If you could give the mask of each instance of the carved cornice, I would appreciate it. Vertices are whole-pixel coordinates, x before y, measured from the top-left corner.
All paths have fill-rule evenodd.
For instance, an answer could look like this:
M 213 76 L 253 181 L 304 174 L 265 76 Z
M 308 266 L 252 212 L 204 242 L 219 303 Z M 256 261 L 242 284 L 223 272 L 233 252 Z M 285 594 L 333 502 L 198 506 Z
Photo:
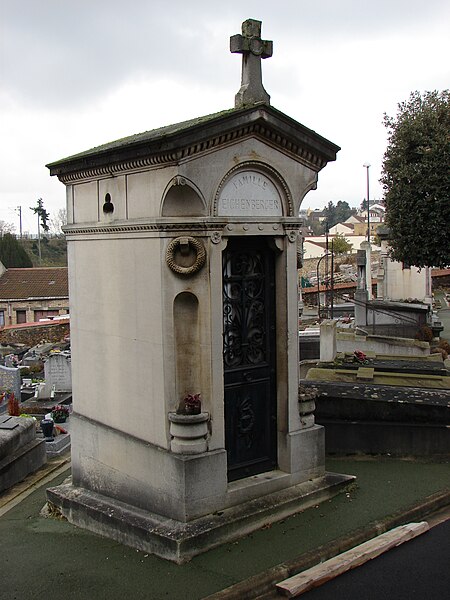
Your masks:
M 111 224 L 79 226 L 75 225 L 67 225 L 63 229 L 66 236 L 76 235 L 103 234 L 131 233 L 148 232 L 163 232 L 168 231 L 172 232 L 181 231 L 199 231 L 204 232 L 208 235 L 212 231 L 223 230 L 226 224 L 222 222 L 202 222 L 176 223 L 158 222 L 160 223 L 131 224 L 127 225 L 121 224 Z
M 208 140 L 190 145 L 176 152 L 164 153 L 143 158 L 121 162 L 102 167 L 97 167 L 59 175 L 57 179 L 66 184 L 86 180 L 116 176 L 120 174 L 135 172 L 162 166 L 174 165 L 181 161 L 248 137 L 254 136 L 278 149 L 282 149 L 296 160 L 315 171 L 320 171 L 328 162 L 310 150 L 306 149 L 271 130 L 264 125 L 254 124 L 229 133 L 217 136 Z
M 181 152 L 171 152 L 171 153 L 155 155 L 140 159 L 121 162 L 103 167 L 97 167 L 73 172 L 57 176 L 62 183 L 68 184 L 82 180 L 87 180 L 115 176 L 122 174 L 141 171 L 152 167 L 164 165 L 175 164 L 180 160 Z
M 241 235 L 253 230 L 265 235 L 287 235 L 291 237 L 294 231 L 297 238 L 302 222 L 294 217 L 278 219 L 261 219 L 251 223 L 248 218 L 233 219 L 231 223 L 222 219 L 184 222 L 174 222 L 160 221 L 156 223 L 144 223 L 134 224 L 112 223 L 95 225 L 91 224 L 83 225 L 67 225 L 62 228 L 66 236 L 91 235 L 99 235 L 132 234 L 146 232 L 152 232 L 156 234 L 167 233 L 168 236 L 172 236 L 178 232 L 188 232 L 210 236 L 213 243 L 219 243 L 221 235 Z

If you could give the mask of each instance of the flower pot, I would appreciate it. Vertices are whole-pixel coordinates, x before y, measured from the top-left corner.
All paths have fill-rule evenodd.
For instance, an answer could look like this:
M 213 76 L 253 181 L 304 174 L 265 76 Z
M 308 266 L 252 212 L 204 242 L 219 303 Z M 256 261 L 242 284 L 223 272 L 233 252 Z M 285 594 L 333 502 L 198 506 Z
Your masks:
M 61 424 L 61 423 L 65 423 L 67 419 L 67 416 L 54 416 L 53 419 L 54 423 Z
M 53 432 L 54 425 L 54 421 L 49 419 L 43 419 L 40 423 L 41 429 L 45 439 L 48 441 L 52 441 L 54 439 Z
M 205 412 L 189 415 L 170 412 L 168 416 L 170 422 L 171 446 L 171 451 L 178 454 L 199 454 L 207 451 L 207 443 L 208 429 L 209 413 Z
M 201 406 L 192 406 L 186 405 L 184 409 L 184 414 L 187 415 L 196 415 L 201 413 Z

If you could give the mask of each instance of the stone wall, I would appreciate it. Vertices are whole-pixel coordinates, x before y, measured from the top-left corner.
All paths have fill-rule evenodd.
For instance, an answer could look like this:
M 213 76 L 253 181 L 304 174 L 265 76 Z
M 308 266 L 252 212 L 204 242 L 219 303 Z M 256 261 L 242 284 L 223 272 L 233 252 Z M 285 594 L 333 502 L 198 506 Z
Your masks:
M 17 322 L 17 311 L 25 311 L 25 315 L 26 323 L 31 323 L 40 320 L 36 318 L 36 311 L 54 311 L 60 315 L 66 315 L 69 311 L 69 302 L 68 298 L 56 299 L 41 299 L 31 300 L 27 299 L 26 301 L 20 300 L 0 301 L 0 310 L 4 313 L 3 317 L 5 325 L 15 325 Z
M 378 355 L 395 356 L 426 356 L 430 354 L 430 344 L 419 340 L 393 337 L 388 335 L 366 335 L 368 336 L 356 335 L 353 333 L 339 332 L 337 335 L 337 348 L 338 352 L 353 352 L 356 350 L 360 350 L 364 352 L 373 352 Z
M 58 342 L 63 341 L 66 337 L 70 335 L 70 323 L 53 322 L 40 325 L 33 325 L 29 327 L 22 326 L 18 327 L 10 327 L 0 330 L 0 343 L 5 345 L 13 343 L 19 343 L 27 345 L 31 347 L 36 345 L 43 341 L 50 342 Z

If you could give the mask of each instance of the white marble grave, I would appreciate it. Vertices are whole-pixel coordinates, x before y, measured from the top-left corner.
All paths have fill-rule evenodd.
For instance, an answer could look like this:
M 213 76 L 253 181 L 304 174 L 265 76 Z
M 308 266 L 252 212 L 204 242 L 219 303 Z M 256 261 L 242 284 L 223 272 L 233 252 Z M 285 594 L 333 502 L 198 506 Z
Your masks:
M 45 361 L 44 366 L 45 386 L 40 395 L 42 397 L 50 397 L 51 392 L 70 392 L 72 389 L 71 362 L 71 358 L 70 353 L 62 352 L 49 353 Z

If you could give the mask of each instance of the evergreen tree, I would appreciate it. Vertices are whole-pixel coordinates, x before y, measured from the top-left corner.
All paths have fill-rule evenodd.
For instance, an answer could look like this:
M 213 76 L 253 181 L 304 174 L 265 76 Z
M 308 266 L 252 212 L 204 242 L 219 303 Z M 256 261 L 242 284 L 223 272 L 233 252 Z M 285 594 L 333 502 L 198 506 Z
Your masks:
M 390 229 L 392 236 L 390 240 L 393 259 L 419 267 L 430 266 L 443 267 L 450 264 L 450 170 L 450 91 L 440 92 L 425 92 L 423 97 L 418 91 L 411 93 L 408 101 L 399 104 L 396 118 L 391 118 L 385 114 L 384 122 L 388 132 L 388 145 L 384 157 L 381 182 L 385 190 L 386 222 Z
M 15 236 L 9 233 L 5 233 L 0 239 L 0 260 L 6 268 L 21 267 L 21 268 L 32 267 L 32 262 L 28 255 Z
M 43 205 L 43 201 L 42 198 L 38 198 L 36 207 L 29 207 L 34 213 L 39 215 L 40 225 L 46 233 L 49 229 L 48 222 L 50 215 L 45 209 Z
M 346 201 L 338 201 L 336 205 L 331 201 L 330 201 L 323 211 L 325 214 L 329 229 L 338 223 L 346 221 L 351 215 L 356 213 L 356 209 L 352 209 Z

